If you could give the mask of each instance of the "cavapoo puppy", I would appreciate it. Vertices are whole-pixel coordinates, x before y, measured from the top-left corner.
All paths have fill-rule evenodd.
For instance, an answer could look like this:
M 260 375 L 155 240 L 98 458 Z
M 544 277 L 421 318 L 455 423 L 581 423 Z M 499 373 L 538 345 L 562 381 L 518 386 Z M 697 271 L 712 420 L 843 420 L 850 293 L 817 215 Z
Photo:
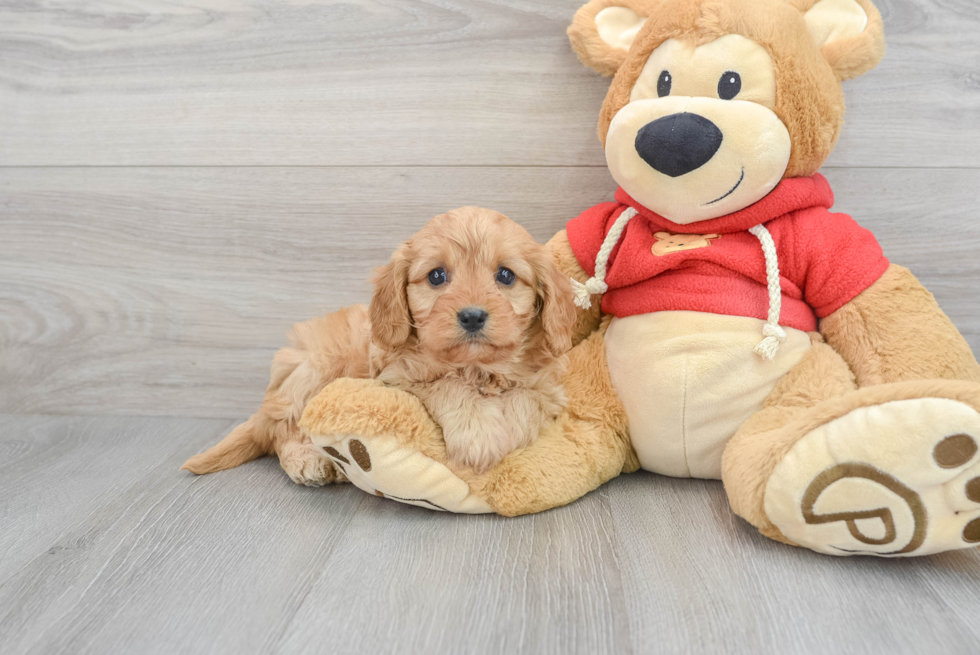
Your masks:
M 213 448 L 188 460 L 182 468 L 198 474 L 231 468 L 266 454 L 277 453 L 283 468 L 295 482 L 313 486 L 344 480 L 344 475 L 297 427 L 305 405 L 325 386 L 338 377 L 374 378 L 417 395 L 442 428 L 450 461 L 484 473 L 511 451 L 531 443 L 542 425 L 559 415 L 565 400 L 560 383 L 575 317 L 570 281 L 555 269 L 549 251 L 509 218 L 489 210 L 467 206 L 436 217 L 395 251 L 389 263 L 375 271 L 375 291 L 369 307 L 357 305 L 294 326 L 290 339 L 292 346 L 278 351 L 273 360 L 270 383 L 260 410 Z

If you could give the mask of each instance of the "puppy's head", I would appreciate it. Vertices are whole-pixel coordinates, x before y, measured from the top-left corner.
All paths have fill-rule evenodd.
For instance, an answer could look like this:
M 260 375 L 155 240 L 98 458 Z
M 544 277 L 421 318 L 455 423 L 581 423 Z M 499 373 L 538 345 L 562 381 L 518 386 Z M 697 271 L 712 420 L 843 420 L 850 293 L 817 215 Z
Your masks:
M 521 227 L 500 213 L 468 206 L 435 217 L 423 229 L 395 251 L 389 264 L 378 269 L 374 277 L 375 291 L 370 308 L 373 342 L 387 350 L 398 350 L 411 340 L 419 349 L 437 359 L 460 364 L 493 363 L 509 359 L 538 345 L 559 356 L 571 347 L 571 331 L 575 313 L 569 280 L 558 272 L 546 247 L 538 243 Z

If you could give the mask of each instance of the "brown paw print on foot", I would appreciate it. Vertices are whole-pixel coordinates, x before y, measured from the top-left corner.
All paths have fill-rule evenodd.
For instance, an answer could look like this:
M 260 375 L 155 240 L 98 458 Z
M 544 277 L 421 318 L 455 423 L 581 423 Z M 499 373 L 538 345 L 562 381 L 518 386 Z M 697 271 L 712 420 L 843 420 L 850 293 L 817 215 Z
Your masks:
M 896 554 L 912 552 L 921 546 L 926 537 L 927 513 L 919 495 L 894 477 L 872 466 L 859 463 L 844 463 L 824 471 L 812 481 L 804 494 L 801 509 L 806 523 L 816 525 L 844 521 L 852 537 L 864 544 L 880 546 L 894 543 L 897 534 L 892 508 L 884 507 L 868 510 L 837 512 L 822 514 L 817 513 L 814 508 L 822 493 L 833 484 L 846 479 L 865 479 L 884 487 L 901 498 L 910 510 L 914 523 L 911 539 L 903 548 L 883 554 Z M 883 523 L 884 535 L 879 538 L 868 536 L 861 531 L 856 521 L 878 519 Z
M 946 469 L 955 469 L 965 466 L 974 458 L 978 449 L 977 443 L 972 436 L 965 434 L 958 434 L 947 437 L 937 444 L 933 452 L 933 458 L 940 467 Z M 962 533 L 963 540 L 967 543 L 980 543 L 980 517 L 966 524 Z M 980 476 L 972 478 L 965 483 L 963 491 L 969 501 L 980 504 Z
M 900 498 L 906 505 L 914 523 L 911 538 L 901 548 L 880 554 L 885 555 L 895 555 L 915 552 L 926 539 L 929 521 L 928 512 L 920 494 L 891 475 L 873 466 L 855 462 L 847 462 L 825 470 L 813 480 L 803 495 L 801 508 L 806 524 L 817 525 L 843 521 L 852 537 L 862 543 L 875 546 L 889 545 L 895 542 L 897 534 L 892 508 L 886 507 L 856 511 L 835 512 L 820 514 L 814 508 L 822 493 L 837 482 L 850 479 L 863 479 L 882 486 Z M 972 461 L 978 450 L 977 440 L 966 434 L 956 434 L 942 439 L 933 449 L 932 456 L 934 463 L 941 468 L 950 470 L 964 467 Z M 962 493 L 969 501 L 980 504 L 980 476 L 970 478 L 963 484 Z M 980 543 L 980 517 L 968 522 L 962 531 L 963 542 L 971 544 Z M 878 538 L 863 533 L 858 522 L 869 520 L 880 520 L 884 534 Z
M 343 444 L 337 444 L 337 447 L 329 446 L 322 447 L 323 451 L 344 473 L 352 481 L 356 478 L 360 484 L 356 485 L 364 489 L 364 485 L 369 485 L 374 494 L 382 498 L 388 498 L 408 503 L 423 503 L 441 511 L 449 511 L 425 498 L 405 498 L 384 492 L 376 487 L 372 478 L 371 473 L 374 465 L 368 449 L 362 441 L 352 437 Z M 346 454 L 340 451 L 346 446 Z

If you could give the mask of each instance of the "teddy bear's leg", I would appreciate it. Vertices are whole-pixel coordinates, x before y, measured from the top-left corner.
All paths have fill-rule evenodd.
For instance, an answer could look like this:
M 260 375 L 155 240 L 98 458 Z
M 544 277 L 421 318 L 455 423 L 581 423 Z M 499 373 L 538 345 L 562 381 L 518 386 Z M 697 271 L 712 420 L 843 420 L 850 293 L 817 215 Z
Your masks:
M 734 511 L 771 538 L 835 555 L 868 554 L 887 556 L 921 555 L 973 546 L 980 542 L 980 385 L 972 382 L 940 380 L 902 382 L 857 388 L 843 359 L 826 344 L 815 343 L 809 355 L 780 383 L 762 410 L 744 424 L 725 450 L 722 477 Z
M 449 466 L 441 433 L 416 397 L 373 380 L 338 380 L 330 385 L 308 405 L 300 425 L 358 488 L 374 494 L 431 509 L 471 513 L 494 511 L 509 516 L 535 512 L 570 503 L 623 471 L 633 471 L 639 466 L 628 439 L 625 413 L 612 388 L 605 363 L 603 334 L 601 330 L 572 350 L 565 385 L 569 407 L 526 448 L 512 452 L 491 471 L 477 476 L 471 469 Z
M 733 510 L 760 530 L 764 535 L 777 540 L 790 543 L 768 519 L 762 506 L 765 487 L 771 472 L 793 445 L 793 439 L 785 427 L 803 416 L 822 401 L 840 397 L 857 389 L 854 377 L 841 357 L 823 342 L 819 335 L 813 333 L 811 349 L 804 359 L 785 376 L 767 398 L 763 408 L 744 423 L 726 447 L 722 461 L 722 478 Z
M 563 381 L 567 397 L 567 409 L 555 422 L 542 431 L 537 440 L 526 448 L 510 454 L 490 472 L 471 481 L 470 486 L 487 500 L 497 513 L 512 516 L 536 512 L 568 504 L 622 473 L 638 470 L 639 463 L 629 440 L 626 412 L 612 385 L 605 357 L 605 332 L 608 325 L 607 320 L 601 328 L 570 351 L 569 371 Z

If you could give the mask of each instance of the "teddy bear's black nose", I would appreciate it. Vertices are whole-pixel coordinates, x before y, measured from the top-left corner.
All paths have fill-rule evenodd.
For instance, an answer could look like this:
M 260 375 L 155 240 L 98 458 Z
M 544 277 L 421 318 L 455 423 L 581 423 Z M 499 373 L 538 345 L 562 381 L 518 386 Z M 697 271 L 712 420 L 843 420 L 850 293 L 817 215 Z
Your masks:
M 654 169 L 671 177 L 678 177 L 697 169 L 709 161 L 719 149 L 723 139 L 722 131 L 711 121 L 697 114 L 685 112 L 666 116 L 653 121 L 642 127 L 637 134 L 635 141 L 635 148 L 640 157 Z

